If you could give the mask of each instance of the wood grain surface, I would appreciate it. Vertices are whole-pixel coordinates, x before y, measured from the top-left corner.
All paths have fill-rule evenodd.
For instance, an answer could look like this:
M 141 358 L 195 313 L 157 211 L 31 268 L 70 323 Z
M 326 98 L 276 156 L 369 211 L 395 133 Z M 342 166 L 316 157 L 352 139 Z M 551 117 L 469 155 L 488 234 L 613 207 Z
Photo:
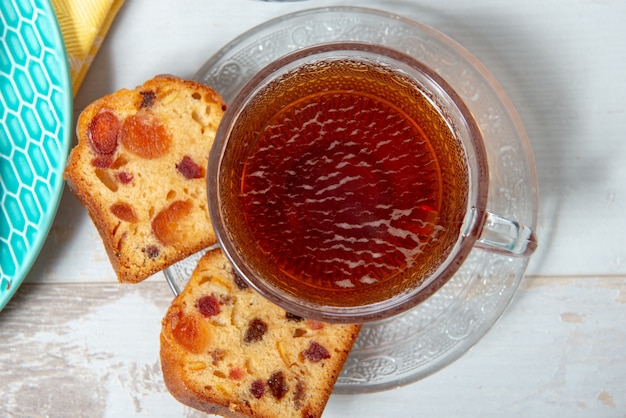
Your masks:
M 341 4 L 373 7 L 395 12 L 433 26 L 462 44 L 494 74 L 520 113 L 534 150 L 540 186 L 539 246 L 520 289 L 504 315 L 477 345 L 453 364 L 421 381 L 393 390 L 367 395 L 332 395 L 324 417 L 626 417 L 626 90 L 626 2 L 609 0 L 499 2 L 495 0 L 432 2 L 417 0 L 314 0 L 284 4 L 247 0 L 190 0 L 174 3 L 163 0 L 127 0 L 120 11 L 75 100 L 75 116 L 90 102 L 119 88 L 131 88 L 162 72 L 189 78 L 216 51 L 240 33 L 271 18 L 306 8 Z M 138 285 L 118 285 L 91 220 L 73 196 L 65 190 L 56 220 L 40 255 L 24 283 L 0 315 L 0 417 L 201 417 L 205 415 L 182 406 L 168 394 L 163 384 L 158 357 L 160 322 L 173 296 L 161 273 Z

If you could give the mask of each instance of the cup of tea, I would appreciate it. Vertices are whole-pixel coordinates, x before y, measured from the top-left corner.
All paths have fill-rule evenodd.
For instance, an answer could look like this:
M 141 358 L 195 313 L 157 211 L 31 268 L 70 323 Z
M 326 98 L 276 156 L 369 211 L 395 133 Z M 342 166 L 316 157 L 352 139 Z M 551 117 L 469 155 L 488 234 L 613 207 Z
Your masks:
M 458 94 L 437 73 L 412 57 L 383 46 L 357 42 L 333 42 L 301 49 L 276 60 L 253 77 L 234 98 L 222 120 L 208 161 L 207 184 L 210 217 L 223 250 L 239 277 L 271 301 L 300 316 L 341 323 L 364 322 L 386 318 L 412 308 L 433 294 L 452 277 L 475 247 L 516 257 L 528 257 L 536 247 L 534 231 L 523 224 L 487 211 L 489 188 L 488 163 L 480 128 Z

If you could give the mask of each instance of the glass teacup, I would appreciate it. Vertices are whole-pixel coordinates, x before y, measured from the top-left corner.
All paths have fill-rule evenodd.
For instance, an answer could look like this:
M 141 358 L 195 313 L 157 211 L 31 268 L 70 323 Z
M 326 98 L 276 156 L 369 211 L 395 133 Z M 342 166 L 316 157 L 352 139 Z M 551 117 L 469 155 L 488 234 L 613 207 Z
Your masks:
M 282 57 L 258 72 L 233 100 L 222 121 L 209 160 L 207 179 L 210 215 L 221 246 L 237 274 L 268 299 L 297 315 L 333 322 L 360 322 L 380 319 L 405 311 L 429 297 L 451 278 L 475 246 L 516 256 L 529 256 L 537 245 L 532 229 L 486 210 L 489 184 L 488 164 L 480 128 L 458 94 L 437 74 L 421 62 L 387 47 L 357 42 L 336 42 L 309 47 Z

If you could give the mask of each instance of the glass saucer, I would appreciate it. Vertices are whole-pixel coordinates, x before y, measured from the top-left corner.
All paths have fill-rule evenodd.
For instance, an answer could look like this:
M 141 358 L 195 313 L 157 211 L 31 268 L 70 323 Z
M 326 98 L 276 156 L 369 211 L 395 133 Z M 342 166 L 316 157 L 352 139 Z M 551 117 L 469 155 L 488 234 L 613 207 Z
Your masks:
M 228 103 L 248 79 L 264 66 L 281 56 L 296 49 L 328 41 L 349 40 L 377 43 L 402 51 L 420 60 L 443 76 L 467 103 L 483 131 L 490 165 L 490 193 L 488 210 L 519 221 L 535 229 L 537 214 L 537 179 L 531 148 L 516 111 L 497 82 L 478 60 L 451 39 L 429 27 L 403 17 L 376 10 L 350 7 L 329 7 L 296 12 L 267 22 L 241 35 L 225 46 L 200 68 L 195 79 L 215 88 Z M 516 292 L 528 264 L 528 258 L 514 258 L 475 249 L 455 276 L 434 295 L 410 311 L 387 320 L 365 324 L 335 386 L 335 393 L 349 394 L 375 392 L 401 386 L 422 379 L 454 361 L 476 344 L 502 314 Z M 200 255 L 197 254 L 165 270 L 166 277 L 175 294 L 185 285 Z

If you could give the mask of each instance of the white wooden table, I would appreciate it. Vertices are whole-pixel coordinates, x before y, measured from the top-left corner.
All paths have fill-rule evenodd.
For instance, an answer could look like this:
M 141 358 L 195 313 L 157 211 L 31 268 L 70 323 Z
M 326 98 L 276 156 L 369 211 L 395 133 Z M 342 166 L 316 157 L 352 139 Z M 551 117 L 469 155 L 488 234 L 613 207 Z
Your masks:
M 391 11 L 424 21 L 455 39 L 481 60 L 500 82 L 517 107 L 534 148 L 540 183 L 539 247 L 516 298 L 497 325 L 464 357 L 432 376 L 402 388 L 371 395 L 333 396 L 326 410 L 326 417 L 447 417 L 454 416 L 485 417 L 626 417 L 626 122 L 626 2 L 611 0 L 570 0 L 507 2 L 491 0 L 432 2 L 412 0 L 376 1 L 312 1 L 280 4 L 245 0 L 126 0 L 75 102 L 75 113 L 97 98 L 123 87 L 133 87 L 161 72 L 190 77 L 208 57 L 238 34 L 270 18 L 303 8 L 340 4 L 370 6 Z M 139 285 L 118 285 L 93 225 L 78 202 L 66 190 L 56 220 L 43 251 L 16 296 L 0 314 L 0 416 L 101 417 L 198 417 L 203 415 L 182 406 L 170 396 L 163 385 L 158 357 L 160 321 L 173 295 L 160 274 Z

